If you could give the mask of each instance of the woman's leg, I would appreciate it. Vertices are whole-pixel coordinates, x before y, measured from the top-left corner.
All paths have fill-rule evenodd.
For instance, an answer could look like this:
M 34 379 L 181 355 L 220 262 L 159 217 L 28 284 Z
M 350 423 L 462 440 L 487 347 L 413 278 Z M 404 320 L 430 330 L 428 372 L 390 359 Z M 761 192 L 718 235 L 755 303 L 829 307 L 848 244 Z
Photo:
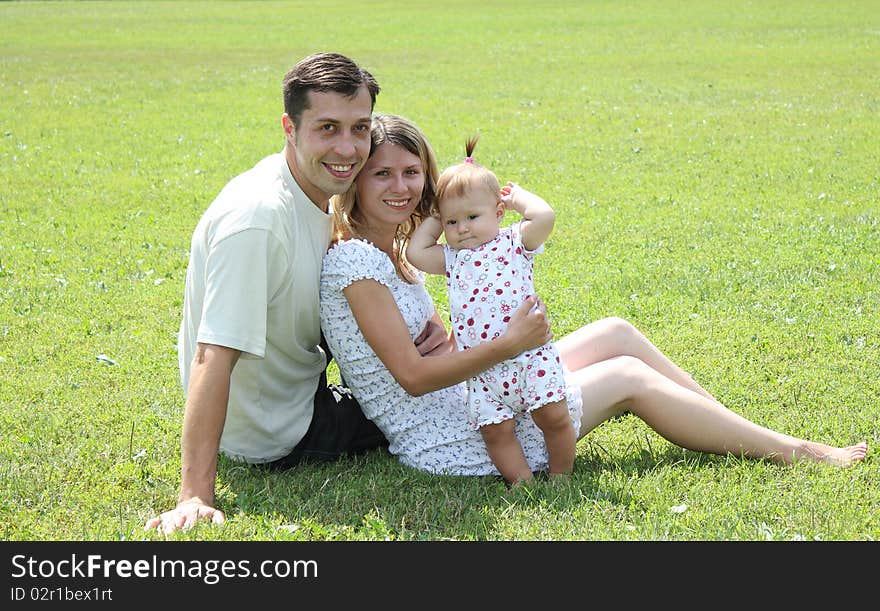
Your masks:
M 632 356 L 642 361 L 666 377 L 684 387 L 713 400 L 717 401 L 711 394 L 700 386 L 692 377 L 663 354 L 658 348 L 630 323 L 623 319 L 615 317 L 609 317 L 589 324 L 554 342 L 564 366 L 571 371 L 576 371 L 589 365 L 620 356 Z
M 799 459 L 807 459 L 842 466 L 864 459 L 867 449 L 865 442 L 849 447 L 839 448 L 795 438 L 760 426 L 731 411 L 716 401 L 665 376 L 652 366 L 632 356 L 622 356 L 586 366 L 574 372 L 572 377 L 581 386 L 584 402 L 584 412 L 579 438 L 604 421 L 626 410 L 631 411 L 666 439 L 687 449 L 723 455 L 728 453 L 755 458 L 769 458 L 782 463 L 789 463 Z

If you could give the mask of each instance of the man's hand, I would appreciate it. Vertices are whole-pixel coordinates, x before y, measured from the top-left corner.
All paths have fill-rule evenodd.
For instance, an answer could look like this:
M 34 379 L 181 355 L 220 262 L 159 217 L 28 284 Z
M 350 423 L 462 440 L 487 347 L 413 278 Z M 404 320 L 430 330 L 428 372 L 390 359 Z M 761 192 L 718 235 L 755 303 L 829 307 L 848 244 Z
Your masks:
M 203 520 L 222 525 L 225 518 L 223 512 L 213 508 L 218 451 L 227 409 L 231 373 L 240 355 L 238 350 L 212 344 L 198 343 L 193 359 L 186 401 L 181 439 L 181 484 L 177 507 L 147 521 L 144 527 L 148 530 L 157 529 L 166 535 L 177 530 L 192 528 L 198 521 Z
M 226 519 L 223 512 L 202 502 L 200 498 L 193 498 L 186 501 L 180 502 L 175 509 L 163 513 L 147 521 L 145 525 L 145 530 L 156 530 L 167 535 L 179 530 L 189 530 L 199 521 L 209 521 L 214 524 L 223 524 Z
M 429 320 L 422 332 L 415 338 L 414 343 L 419 352 L 423 356 L 436 356 L 446 354 L 454 351 L 454 346 L 443 326 L 433 320 Z

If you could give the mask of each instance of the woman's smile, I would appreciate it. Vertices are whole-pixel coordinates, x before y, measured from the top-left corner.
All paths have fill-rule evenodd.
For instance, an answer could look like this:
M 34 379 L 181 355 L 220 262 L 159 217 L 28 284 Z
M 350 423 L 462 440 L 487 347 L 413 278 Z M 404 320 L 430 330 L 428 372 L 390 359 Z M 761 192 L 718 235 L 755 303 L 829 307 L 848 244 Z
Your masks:
M 387 205 L 393 208 L 398 209 L 406 209 L 410 204 L 412 200 L 411 198 L 399 199 L 384 199 L 383 202 Z

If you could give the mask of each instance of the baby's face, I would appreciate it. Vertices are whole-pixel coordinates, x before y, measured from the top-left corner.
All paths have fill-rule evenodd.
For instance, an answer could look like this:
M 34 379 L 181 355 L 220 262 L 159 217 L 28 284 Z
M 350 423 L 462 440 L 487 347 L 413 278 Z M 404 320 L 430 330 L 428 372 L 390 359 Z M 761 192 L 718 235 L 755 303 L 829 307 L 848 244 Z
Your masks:
M 460 197 L 447 196 L 439 204 L 440 217 L 447 243 L 454 248 L 475 248 L 493 239 L 498 235 L 500 222 L 504 214 L 504 208 L 497 196 L 484 189 L 476 189 Z

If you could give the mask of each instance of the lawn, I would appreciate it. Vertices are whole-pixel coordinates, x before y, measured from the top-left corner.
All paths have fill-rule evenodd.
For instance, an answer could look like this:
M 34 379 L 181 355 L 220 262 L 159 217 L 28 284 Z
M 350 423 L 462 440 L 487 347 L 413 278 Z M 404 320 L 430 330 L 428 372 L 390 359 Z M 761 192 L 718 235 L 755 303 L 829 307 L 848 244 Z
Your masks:
M 845 471 L 808 463 L 791 467 L 685 451 L 665 441 L 632 415 L 604 424 L 579 444 L 576 472 L 567 484 L 509 490 L 497 479 L 429 476 L 402 466 L 384 452 L 279 474 L 221 460 L 216 501 L 229 517 L 224 527 L 202 526 L 173 538 L 205 540 L 533 540 L 875 540 L 880 538 L 880 425 L 880 121 L 880 2 L 855 0 L 742 2 L 581 1 L 413 2 L 306 2 L 190 3 L 180 2 L 0 3 L 0 378 L 0 540 L 131 540 L 160 538 L 142 531 L 146 519 L 173 506 L 178 492 L 183 405 L 175 349 L 191 233 L 202 212 L 228 180 L 282 147 L 280 80 L 295 60 L 320 49 L 344 52 L 372 71 L 383 87 L 375 110 L 409 116 L 429 135 L 442 167 L 461 160 L 464 139 L 480 132 L 479 161 L 546 198 L 557 210 L 557 226 L 538 262 L 537 281 L 558 337 L 602 316 L 622 316 L 632 322 L 730 408 L 768 427 L 839 446 L 869 440 L 868 461 Z M 441 279 L 431 278 L 428 286 L 443 310 L 446 303 Z

